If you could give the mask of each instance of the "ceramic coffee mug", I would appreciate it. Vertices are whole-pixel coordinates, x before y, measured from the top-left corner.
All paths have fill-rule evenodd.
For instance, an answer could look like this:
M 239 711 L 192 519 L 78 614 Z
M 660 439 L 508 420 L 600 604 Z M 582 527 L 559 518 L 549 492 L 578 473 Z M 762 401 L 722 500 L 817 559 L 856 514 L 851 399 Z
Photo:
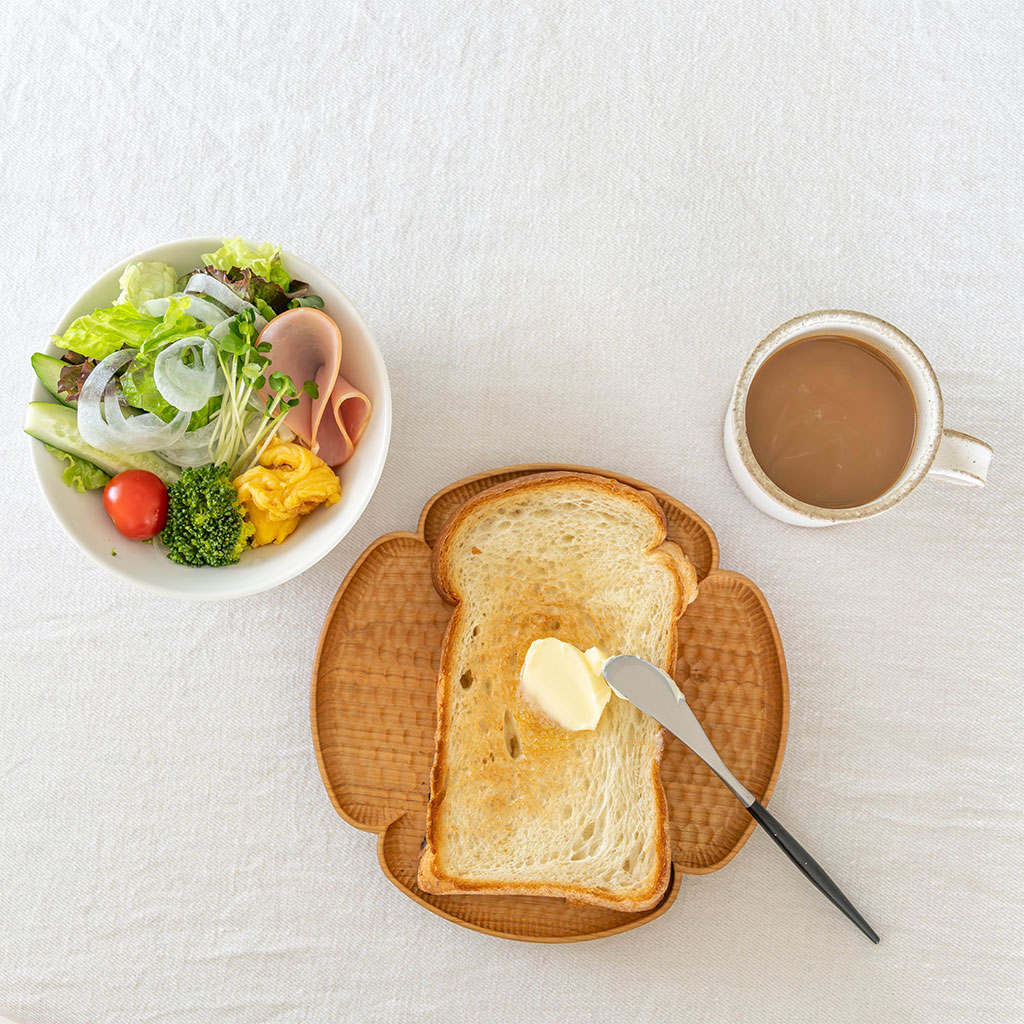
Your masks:
M 853 521 L 887 511 L 908 496 L 928 474 L 955 484 L 979 486 L 984 484 L 992 452 L 987 443 L 944 426 L 942 396 L 934 370 L 918 347 L 905 334 L 887 322 L 867 314 L 843 310 L 825 310 L 801 315 L 776 328 L 757 345 L 741 369 L 726 416 L 724 436 L 727 463 L 741 490 L 759 509 L 788 524 L 817 527 Z M 908 383 L 917 405 L 917 433 L 905 469 L 889 489 L 870 502 L 853 508 L 836 509 L 820 507 L 800 501 L 782 490 L 764 473 L 753 455 L 746 432 L 745 413 L 748 392 L 755 374 L 772 354 L 790 342 L 826 335 L 851 337 L 880 351 L 896 366 Z

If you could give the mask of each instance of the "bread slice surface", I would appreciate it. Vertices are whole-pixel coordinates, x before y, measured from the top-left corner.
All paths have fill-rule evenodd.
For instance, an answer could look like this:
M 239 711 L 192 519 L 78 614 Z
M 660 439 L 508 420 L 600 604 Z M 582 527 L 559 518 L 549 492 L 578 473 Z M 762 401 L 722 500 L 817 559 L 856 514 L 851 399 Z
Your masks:
M 443 641 L 437 693 L 438 720 L 425 845 L 417 881 L 426 893 L 543 894 L 628 911 L 648 910 L 661 899 L 670 879 L 667 810 L 659 775 L 663 730 L 629 703 L 613 695 L 595 731 L 568 732 L 550 720 L 522 695 L 518 677 L 529 644 L 551 635 L 583 649 L 597 645 L 609 655 L 631 652 L 672 672 L 676 653 L 676 621 L 696 592 L 696 573 L 678 547 L 666 541 L 665 516 L 651 495 L 606 478 L 576 473 L 547 473 L 503 483 L 469 500 L 445 527 L 434 548 L 434 585 L 455 607 Z

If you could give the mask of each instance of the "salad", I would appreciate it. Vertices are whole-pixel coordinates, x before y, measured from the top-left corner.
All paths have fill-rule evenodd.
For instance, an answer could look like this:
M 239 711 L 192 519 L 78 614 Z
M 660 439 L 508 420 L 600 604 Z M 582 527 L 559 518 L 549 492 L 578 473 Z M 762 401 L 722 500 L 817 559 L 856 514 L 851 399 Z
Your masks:
M 103 506 L 122 536 L 139 541 L 157 541 L 172 561 L 193 567 L 234 565 L 247 548 L 286 540 L 310 511 L 340 500 L 340 481 L 333 469 L 350 456 L 370 417 L 370 401 L 340 375 L 341 333 L 306 283 L 290 277 L 274 244 L 252 245 L 230 238 L 185 275 L 159 261 L 126 265 L 111 304 L 80 317 L 52 341 L 65 355 L 33 354 L 32 367 L 55 402 L 30 403 L 24 429 L 64 464 L 63 483 L 83 493 L 103 489 Z

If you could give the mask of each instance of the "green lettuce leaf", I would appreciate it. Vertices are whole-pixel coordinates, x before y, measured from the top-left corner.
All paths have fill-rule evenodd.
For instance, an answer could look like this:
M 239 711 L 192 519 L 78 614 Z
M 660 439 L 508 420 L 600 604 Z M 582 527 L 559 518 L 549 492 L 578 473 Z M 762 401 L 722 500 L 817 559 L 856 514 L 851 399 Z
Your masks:
M 131 304 L 123 303 L 110 307 L 98 309 L 75 320 L 62 335 L 52 337 L 53 344 L 98 361 L 125 346 L 136 347 L 159 325 L 161 319 L 140 313 Z
M 121 389 L 129 405 L 135 408 L 154 413 L 166 422 L 170 422 L 178 411 L 165 400 L 156 387 L 151 366 L 144 364 L 140 365 L 134 360 L 120 379 Z M 193 430 L 208 423 L 213 413 L 221 405 L 221 395 L 214 395 L 203 408 L 192 413 L 188 429 Z
M 119 378 L 121 389 L 128 404 L 134 408 L 154 413 L 166 422 L 170 421 L 177 412 L 163 397 L 156 387 L 152 367 L 147 364 L 141 364 L 137 359 L 132 361 Z
M 136 358 L 128 366 L 120 378 L 121 389 L 128 404 L 134 408 L 153 413 L 166 422 L 170 422 L 178 411 L 166 401 L 156 387 L 153 372 L 152 365 Z M 193 430 L 208 423 L 214 411 L 220 407 L 221 395 L 214 395 L 203 408 L 192 413 L 188 429 Z
M 168 308 L 147 336 L 140 342 L 137 359 L 152 364 L 157 354 L 174 341 L 184 337 L 196 336 L 205 337 L 211 328 L 189 315 L 187 311 L 190 300 L 187 296 L 172 296 L 169 300 Z
M 176 290 L 177 271 L 163 262 L 141 261 L 127 265 L 118 282 L 121 289 L 117 302 L 122 304 L 126 302 L 138 309 L 142 309 L 145 301 L 172 295 Z
M 205 336 L 210 329 L 186 313 L 189 300 L 184 297 L 171 297 L 167 311 L 161 318 L 140 313 L 129 302 L 98 309 L 75 320 L 63 335 L 52 337 L 53 344 L 97 361 L 124 347 L 141 348 L 150 358 L 177 338 L 193 335 Z
M 94 464 L 67 452 L 45 444 L 45 449 L 55 457 L 68 463 L 61 474 L 64 484 L 80 492 L 105 487 L 106 483 L 110 480 L 110 476 Z
M 231 239 L 222 239 L 222 246 L 215 253 L 203 254 L 201 258 L 204 264 L 227 272 L 234 268 L 252 270 L 254 274 L 280 286 L 285 292 L 289 289 L 290 277 L 283 267 L 280 257 L 280 248 L 270 243 L 264 243 L 258 246 L 250 246 L 239 237 Z

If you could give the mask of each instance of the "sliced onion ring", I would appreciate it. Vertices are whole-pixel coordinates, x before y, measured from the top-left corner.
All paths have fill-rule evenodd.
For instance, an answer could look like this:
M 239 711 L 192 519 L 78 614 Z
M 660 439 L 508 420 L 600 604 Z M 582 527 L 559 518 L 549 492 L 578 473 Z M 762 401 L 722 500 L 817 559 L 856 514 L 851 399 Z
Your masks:
M 201 427 L 186 432 L 177 443 L 165 450 L 181 451 L 192 450 L 209 446 L 217 427 L 217 419 L 215 418 L 208 423 Z
M 186 293 L 207 295 L 229 309 L 236 313 L 255 307 L 243 299 L 232 289 L 217 279 L 202 273 L 196 273 L 191 276 L 185 288 Z
M 203 408 L 217 391 L 218 362 L 215 348 L 212 342 L 202 336 L 189 336 L 175 341 L 159 352 L 154 363 L 154 382 L 158 391 L 168 403 L 178 409 L 192 412 Z M 186 365 L 182 358 L 187 351 L 192 351 L 194 360 L 191 365 Z
M 124 438 L 131 451 L 148 451 L 175 444 L 187 430 L 191 417 L 191 411 L 180 410 L 169 423 L 154 414 L 149 413 L 128 417 L 124 416 L 119 399 L 119 386 L 112 379 L 105 388 L 103 408 L 108 426 Z
M 220 305 L 196 295 L 185 295 L 188 313 L 200 322 L 213 326 L 230 317 L 232 314 L 222 309 Z M 170 304 L 170 297 L 162 297 L 149 300 L 145 303 L 146 312 L 153 316 L 164 316 Z
M 215 419 L 201 427 L 186 432 L 176 444 L 157 452 L 166 460 L 182 467 L 206 465 L 212 461 L 211 444 L 218 425 Z
M 208 446 L 194 449 L 180 449 L 176 448 L 162 449 L 157 452 L 164 460 L 181 468 L 197 467 L 212 464 L 212 456 Z
M 169 423 L 150 413 L 126 418 L 121 409 L 118 394 L 120 389 L 113 375 L 135 357 L 136 349 L 122 349 L 103 359 L 87 377 L 78 401 L 77 424 L 84 440 L 98 449 L 113 454 L 127 454 L 154 450 L 175 445 L 187 429 L 191 413 L 185 410 L 179 411 Z

